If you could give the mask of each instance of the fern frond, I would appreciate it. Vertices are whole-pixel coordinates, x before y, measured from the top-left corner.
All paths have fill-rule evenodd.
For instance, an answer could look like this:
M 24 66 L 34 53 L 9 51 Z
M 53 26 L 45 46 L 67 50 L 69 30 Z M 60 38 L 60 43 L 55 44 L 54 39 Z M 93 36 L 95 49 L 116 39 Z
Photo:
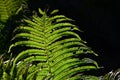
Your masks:
M 113 71 L 113 70 L 108 73 L 105 75 L 103 77 L 104 80 L 119 80 L 120 78 L 120 68 L 118 68 L 118 69 Z
M 17 10 L 20 8 L 21 4 L 24 0 L 0 0 L 0 21 L 5 22 L 6 22 L 7 19 L 12 16 L 16 14 Z
M 24 46 L 27 47 L 26 50 L 21 51 L 16 57 L 14 60 L 12 69 L 11 74 L 15 73 L 14 72 L 15 66 L 17 69 L 17 75 L 22 75 L 21 71 L 28 65 L 28 72 L 26 79 L 29 80 L 34 80 L 32 79 L 41 80 L 63 80 L 72 79 L 70 80 L 81 78 L 77 76 L 79 74 L 83 75 L 82 72 L 87 71 L 93 69 L 97 69 L 99 68 L 97 62 L 87 57 L 80 58 L 78 57 L 82 54 L 86 55 L 87 54 L 96 55 L 90 48 L 85 45 L 85 43 L 78 34 L 73 31 L 79 31 L 79 29 L 74 25 L 67 21 L 71 21 L 71 19 L 67 18 L 63 15 L 47 16 L 46 12 L 45 12 L 40 9 L 39 10 L 39 11 L 42 16 L 40 17 L 36 15 L 30 20 L 25 19 L 25 22 L 29 25 L 25 26 L 21 26 L 18 28 L 14 30 L 15 35 L 12 40 L 15 40 L 16 42 L 13 43 L 10 47 L 10 48 L 9 52 L 14 49 L 14 47 L 20 46 Z M 51 12 L 52 15 L 56 13 L 57 11 L 58 10 Z M 16 39 L 21 39 L 21 41 L 19 40 Z M 25 69 L 26 70 L 27 72 L 27 69 Z M 24 71 L 23 72 L 25 75 Z M 21 79 L 23 78 L 22 76 Z

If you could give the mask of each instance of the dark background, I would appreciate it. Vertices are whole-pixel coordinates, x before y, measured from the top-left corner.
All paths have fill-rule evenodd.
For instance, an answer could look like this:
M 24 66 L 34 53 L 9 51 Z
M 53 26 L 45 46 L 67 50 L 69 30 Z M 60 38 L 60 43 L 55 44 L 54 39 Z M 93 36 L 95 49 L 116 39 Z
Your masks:
M 31 10 L 35 10 L 34 9 L 38 10 L 39 7 L 43 9 L 50 9 L 48 10 L 58 9 L 60 10 L 60 14 L 66 15 L 66 16 L 75 20 L 75 24 L 82 30 L 85 32 L 79 34 L 81 36 L 83 40 L 87 41 L 88 43 L 87 45 L 91 47 L 99 56 L 97 61 L 99 64 L 99 65 L 104 67 L 105 68 L 99 71 L 98 74 L 105 74 L 120 67 L 120 51 L 119 47 L 120 43 L 120 33 L 119 29 L 120 25 L 119 20 L 120 22 L 120 15 L 119 11 L 120 9 L 119 2 L 114 0 L 115 1 L 111 0 L 30 0 L 29 5 Z M 33 6 L 34 4 L 34 8 Z

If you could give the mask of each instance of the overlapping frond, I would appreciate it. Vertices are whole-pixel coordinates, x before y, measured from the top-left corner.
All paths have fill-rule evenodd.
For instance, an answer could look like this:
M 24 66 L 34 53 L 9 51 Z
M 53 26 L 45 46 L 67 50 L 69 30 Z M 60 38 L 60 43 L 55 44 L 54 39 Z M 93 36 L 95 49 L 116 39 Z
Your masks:
M 119 80 L 120 78 L 120 68 L 118 68 L 118 69 L 113 71 L 113 70 L 108 73 L 105 75 L 103 77 L 104 80 Z
M 41 17 L 35 16 L 33 16 L 32 20 L 25 20 L 25 22 L 29 25 L 27 26 L 21 26 L 15 30 L 16 33 L 16 31 L 20 32 L 18 33 L 14 36 L 12 40 L 17 40 L 19 37 L 21 40 L 14 43 L 10 46 L 10 50 L 12 50 L 12 48 L 19 46 L 27 47 L 26 50 L 21 51 L 14 60 L 13 65 L 11 72 L 11 76 L 14 72 L 15 68 L 17 68 L 17 75 L 21 75 L 22 73 L 20 72 L 27 68 L 27 74 L 26 80 L 51 80 L 72 80 L 80 78 L 81 77 L 77 75 L 82 75 L 82 72 L 87 71 L 93 69 L 97 69 L 98 67 L 97 62 L 91 59 L 86 57 L 84 58 L 78 58 L 82 55 L 81 54 L 85 55 L 90 53 L 91 54 L 96 55 L 90 48 L 85 45 L 85 43 L 75 31 L 79 31 L 79 29 L 74 25 L 68 22 L 69 21 L 71 21 L 71 19 L 64 17 L 66 16 L 60 15 L 56 15 L 51 17 L 47 16 L 46 12 L 43 11 L 39 9 L 40 14 L 42 15 Z M 55 10 L 50 14 L 52 15 L 58 11 L 59 10 Z
M 21 6 L 21 3 L 25 0 L 0 0 L 0 21 L 5 22 L 6 22 L 7 19 L 12 16 L 15 15 L 17 11 L 18 11 Z

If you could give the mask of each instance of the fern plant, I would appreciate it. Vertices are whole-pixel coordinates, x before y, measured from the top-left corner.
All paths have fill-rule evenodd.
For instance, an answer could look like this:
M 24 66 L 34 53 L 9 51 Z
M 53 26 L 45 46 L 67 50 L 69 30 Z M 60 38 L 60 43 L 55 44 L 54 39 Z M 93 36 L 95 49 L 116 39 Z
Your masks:
M 14 51 L 14 48 L 19 46 L 23 47 L 27 47 L 24 50 L 20 51 L 18 55 L 15 58 L 13 62 L 13 66 L 10 72 L 10 75 L 18 80 L 64 80 L 77 80 L 83 78 L 83 76 L 82 76 L 84 71 L 88 71 L 92 69 L 98 69 L 98 65 L 96 61 L 93 60 L 88 57 L 80 58 L 81 55 L 84 55 L 89 54 L 97 56 L 90 48 L 85 45 L 85 41 L 83 41 L 77 33 L 74 32 L 76 31 L 80 31 L 77 27 L 69 22 L 67 22 L 72 20 L 68 18 L 63 15 L 55 15 L 56 12 L 58 12 L 58 10 L 55 10 L 50 13 L 50 16 L 47 16 L 46 12 L 39 9 L 39 13 L 41 14 L 41 17 L 40 17 L 36 15 L 33 16 L 32 20 L 25 19 L 24 21 L 29 25 L 27 25 L 21 26 L 15 29 L 14 32 L 15 36 L 12 39 L 13 43 L 14 42 L 10 47 L 8 52 L 10 52 Z

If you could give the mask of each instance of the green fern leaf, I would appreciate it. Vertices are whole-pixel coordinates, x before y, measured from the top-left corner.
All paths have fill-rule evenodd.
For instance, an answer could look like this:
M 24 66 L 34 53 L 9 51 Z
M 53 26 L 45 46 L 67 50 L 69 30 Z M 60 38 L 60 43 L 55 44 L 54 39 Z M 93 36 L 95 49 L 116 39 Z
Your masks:
M 60 11 L 57 9 L 55 10 L 53 10 L 50 14 L 52 15 Z
M 18 11 L 17 10 L 22 7 L 20 7 L 21 5 L 21 3 L 25 0 L 0 0 L 0 21 L 5 22 L 6 22 L 8 18 L 14 15 L 16 15 L 16 11 L 18 14 Z
M 99 68 L 97 62 L 87 57 L 83 57 L 81 60 L 79 57 L 82 54 L 87 55 L 85 54 L 89 54 L 97 56 L 97 54 L 93 52 L 90 48 L 85 45 L 85 41 L 82 40 L 78 34 L 73 31 L 80 31 L 76 26 L 70 23 L 71 19 L 67 18 L 63 15 L 47 16 L 46 12 L 39 9 L 39 11 L 42 16 L 40 17 L 36 15 L 35 14 L 31 20 L 29 20 L 25 19 L 25 22 L 29 25 L 27 26 L 21 26 L 14 30 L 15 35 L 12 40 L 13 40 L 17 41 L 13 43 L 10 47 L 9 52 L 13 52 L 11 51 L 15 49 L 13 48 L 19 46 L 27 47 L 26 50 L 21 51 L 15 58 L 13 62 L 13 65 L 11 73 L 12 74 L 14 73 L 14 69 L 17 68 L 17 75 L 22 75 L 20 76 L 21 80 L 23 78 L 23 74 L 27 74 L 24 72 L 28 70 L 26 79 L 29 80 L 34 80 L 32 79 L 39 80 L 65 80 L 70 79 L 72 80 L 77 79 L 82 77 L 78 77 L 79 74 L 83 75 L 82 72 L 91 70 L 92 69 L 97 69 Z M 58 11 L 56 10 L 50 13 L 53 15 Z M 27 64 L 28 68 L 28 69 L 25 68 Z M 26 70 L 23 71 L 23 70 L 21 69 L 25 69 Z M 21 41 L 19 40 L 20 38 L 21 40 Z
M 28 56 L 35 55 L 42 55 L 42 56 L 47 54 L 43 54 L 46 52 L 43 50 L 39 50 L 33 49 L 29 49 L 24 51 L 23 51 L 15 58 L 14 62 L 17 63 L 19 60 L 23 59 Z

